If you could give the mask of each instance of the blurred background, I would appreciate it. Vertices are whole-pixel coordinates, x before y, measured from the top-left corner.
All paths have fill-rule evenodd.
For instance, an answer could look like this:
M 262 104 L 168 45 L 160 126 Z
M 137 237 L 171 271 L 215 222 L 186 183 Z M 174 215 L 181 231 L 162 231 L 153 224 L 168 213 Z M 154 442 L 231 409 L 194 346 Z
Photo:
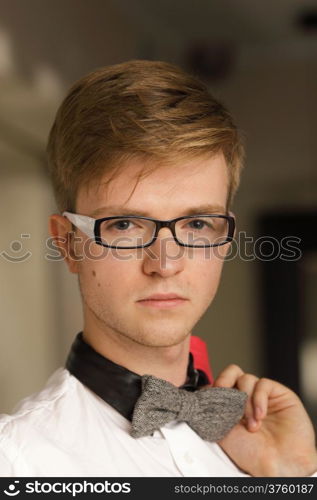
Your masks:
M 244 135 L 247 153 L 246 166 L 234 207 L 240 234 L 251 238 L 243 255 L 230 258 L 226 264 L 221 285 L 216 299 L 194 331 L 207 342 L 212 368 L 215 375 L 229 363 L 237 363 L 246 371 L 275 378 L 290 386 L 301 395 L 312 417 L 317 421 L 317 240 L 316 236 L 317 208 L 317 162 L 316 158 L 317 108 L 317 3 L 309 0 L 143 0 L 0 0 L 0 195 L 1 217 L 0 248 L 0 307 L 2 328 L 0 342 L 0 412 L 9 412 L 19 399 L 39 389 L 54 369 L 63 364 L 71 342 L 82 326 L 81 307 L 76 277 L 67 273 L 65 264 L 45 259 L 48 215 L 56 210 L 46 168 L 45 153 L 46 139 L 58 106 L 70 85 L 84 74 L 98 67 L 136 58 L 170 61 L 199 76 L 208 84 L 213 93 L 229 107 Z M 294 252 L 281 252 L 281 246 L 289 236 Z

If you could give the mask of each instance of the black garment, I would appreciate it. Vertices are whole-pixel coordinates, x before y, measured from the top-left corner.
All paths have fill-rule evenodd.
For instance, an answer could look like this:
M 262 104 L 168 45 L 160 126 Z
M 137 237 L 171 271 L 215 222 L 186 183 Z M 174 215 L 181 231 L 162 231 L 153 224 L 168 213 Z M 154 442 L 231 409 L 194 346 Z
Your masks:
M 141 393 L 141 376 L 111 361 L 98 353 L 83 340 L 82 331 L 77 336 L 73 343 L 68 357 L 66 363 L 66 367 L 71 374 L 125 417 L 131 421 L 133 412 L 134 406 Z M 207 376 L 203 371 L 195 369 L 193 365 L 193 356 L 189 352 L 189 358 L 186 383 L 180 387 L 189 391 L 194 391 L 200 387 L 209 384 L 209 380 Z

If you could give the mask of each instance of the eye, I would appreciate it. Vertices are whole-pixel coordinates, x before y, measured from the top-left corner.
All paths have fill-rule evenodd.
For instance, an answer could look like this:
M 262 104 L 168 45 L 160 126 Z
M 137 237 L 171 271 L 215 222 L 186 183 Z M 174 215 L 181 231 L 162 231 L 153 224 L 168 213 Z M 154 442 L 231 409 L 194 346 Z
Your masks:
M 211 224 L 205 220 L 199 219 L 194 219 L 190 221 L 189 222 L 189 226 L 194 229 L 199 230 L 207 228 L 205 227 L 211 228 L 213 227 L 212 224 Z
M 132 221 L 131 221 L 127 219 L 121 219 L 117 220 L 114 220 L 104 221 L 101 226 L 101 230 L 102 232 L 117 231 L 121 231 L 119 232 L 130 230 L 133 225 Z
M 131 223 L 131 221 L 127 220 L 119 220 L 113 223 L 108 226 L 108 229 L 112 229 L 112 228 L 120 230 L 125 230 L 129 228 Z
M 101 233 L 110 232 L 114 233 L 119 232 L 124 232 L 128 233 L 144 231 L 145 225 L 141 220 L 136 218 L 132 219 L 114 219 L 106 221 L 101 225 Z

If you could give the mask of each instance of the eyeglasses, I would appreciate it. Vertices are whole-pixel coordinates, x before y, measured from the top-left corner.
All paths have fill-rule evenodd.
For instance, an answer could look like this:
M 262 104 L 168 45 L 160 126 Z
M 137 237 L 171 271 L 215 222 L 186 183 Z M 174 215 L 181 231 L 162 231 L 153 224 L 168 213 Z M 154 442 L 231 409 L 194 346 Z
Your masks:
M 144 248 L 150 246 L 157 239 L 160 229 L 166 227 L 170 229 L 174 239 L 178 245 L 186 247 L 203 248 L 220 246 L 232 241 L 235 228 L 235 220 L 233 216 L 226 215 L 208 214 L 184 216 L 169 220 L 159 220 L 147 217 L 129 215 L 125 216 L 115 216 L 96 219 L 87 216 L 71 213 L 66 211 L 62 214 L 69 220 L 79 229 L 94 240 L 98 244 L 106 247 L 118 249 L 129 249 Z

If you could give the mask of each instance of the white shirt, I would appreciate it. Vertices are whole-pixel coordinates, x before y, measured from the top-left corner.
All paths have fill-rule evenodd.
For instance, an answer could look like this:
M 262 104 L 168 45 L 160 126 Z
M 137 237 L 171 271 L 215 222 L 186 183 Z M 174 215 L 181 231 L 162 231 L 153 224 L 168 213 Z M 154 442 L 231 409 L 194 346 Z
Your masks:
M 171 422 L 150 436 L 135 439 L 130 436 L 131 423 L 118 412 L 87 388 L 65 369 L 60 368 L 51 377 L 42 391 L 21 401 L 13 415 L 0 415 L 0 477 L 20 477 L 28 476 L 41 477 L 75 476 L 106 477 L 164 476 L 175 477 L 181 476 L 212 477 L 248 476 L 235 466 L 217 444 L 204 441 L 184 422 Z

